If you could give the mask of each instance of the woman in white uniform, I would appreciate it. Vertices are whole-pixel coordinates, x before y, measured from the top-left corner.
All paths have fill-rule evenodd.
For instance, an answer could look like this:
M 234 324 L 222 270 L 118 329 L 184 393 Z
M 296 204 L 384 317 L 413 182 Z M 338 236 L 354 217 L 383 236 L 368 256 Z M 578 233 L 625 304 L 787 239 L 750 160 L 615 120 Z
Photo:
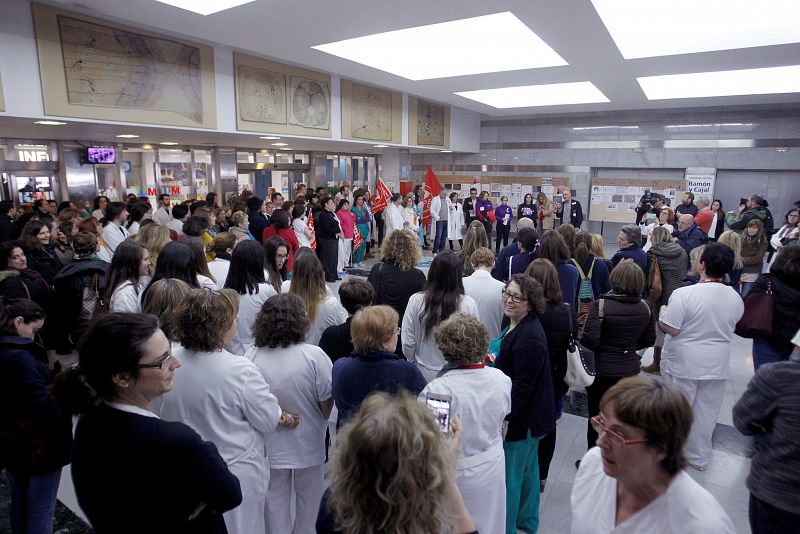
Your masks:
M 486 329 L 478 318 L 457 312 L 435 329 L 434 337 L 447 362 L 437 378 L 430 382 L 418 397 L 423 403 L 428 393 L 450 395 L 451 417 L 460 417 L 463 433 L 456 472 L 456 482 L 469 512 L 479 532 L 487 534 L 505 534 L 506 505 L 505 464 L 502 444 L 504 420 L 511 408 L 511 381 L 502 371 L 484 365 L 489 339 Z
M 258 314 L 254 327 L 255 346 L 247 352 L 246 358 L 256 364 L 284 410 L 299 419 L 300 425 L 295 429 L 280 428 L 267 439 L 267 446 L 270 474 L 266 506 L 267 531 L 273 533 L 314 534 L 318 507 L 324 491 L 325 431 L 333 403 L 331 385 L 332 363 L 323 349 L 303 342 L 310 324 L 302 300 L 294 294 L 282 294 L 268 299 Z M 293 507 L 295 511 L 293 520 L 290 512 Z
M 298 295 L 305 304 L 308 318 L 311 323 L 310 328 L 306 336 L 306 343 L 318 345 L 321 335 L 327 327 L 344 323 L 347 318 L 347 312 L 326 286 L 324 270 L 322 264 L 312 250 L 307 248 L 300 248 L 295 256 L 293 273 L 288 292 Z
M 128 240 L 118 246 L 106 275 L 106 302 L 109 302 L 109 312 L 121 312 L 138 313 L 141 309 L 140 301 L 142 292 L 150 281 L 150 273 L 151 265 L 149 253 L 146 247 L 140 243 Z
M 408 360 L 415 363 L 427 381 L 431 381 L 443 367 L 445 363 L 444 357 L 434 341 L 433 330 L 441 322 L 457 311 L 478 317 L 477 303 L 470 297 L 465 295 L 462 281 L 463 263 L 458 255 L 450 251 L 442 251 L 435 257 L 430 267 L 424 290 L 411 296 L 402 320 L 401 335 L 402 351 Z
M 273 434 L 279 424 L 295 424 L 293 418 L 282 417 L 280 406 L 258 368 L 246 358 L 234 356 L 223 349 L 223 345 L 231 340 L 236 332 L 237 296 L 234 291 L 226 289 L 216 292 L 193 288 L 175 312 L 174 320 L 180 345 L 172 351 L 182 364 L 182 373 L 174 378 L 174 388 L 170 395 L 160 397 L 162 404 L 154 410 L 162 419 L 181 422 L 190 426 L 205 440 L 213 442 L 233 474 L 239 479 L 243 496 L 242 505 L 224 514 L 225 523 L 229 534 L 264 533 L 264 508 L 269 479 L 269 467 L 265 454 L 264 439 Z
M 463 242 L 462 229 L 464 225 L 464 215 L 461 203 L 458 202 L 458 193 L 452 192 L 447 199 L 447 204 L 449 212 L 448 217 L 448 224 L 447 237 L 449 241 L 450 250 L 453 250 L 453 241 L 457 239 L 463 248 Z
M 228 273 L 224 287 L 234 290 L 238 295 L 239 302 L 237 318 L 238 322 L 233 339 L 226 345 L 226 349 L 233 354 L 241 356 L 252 346 L 254 339 L 252 328 L 258 313 L 266 300 L 277 293 L 271 284 L 265 280 L 264 271 L 264 249 L 258 241 L 250 240 L 238 244 L 233 252 Z
M 600 414 L 590 420 L 599 434 L 596 447 L 589 450 L 583 458 L 573 486 L 571 495 L 572 517 L 571 528 L 573 534 L 619 533 L 656 534 L 688 533 L 699 534 L 733 534 L 735 530 L 730 519 L 716 499 L 683 470 L 688 464 L 683 451 L 692 423 L 692 409 L 680 389 L 648 374 L 622 379 L 605 393 L 600 404 Z

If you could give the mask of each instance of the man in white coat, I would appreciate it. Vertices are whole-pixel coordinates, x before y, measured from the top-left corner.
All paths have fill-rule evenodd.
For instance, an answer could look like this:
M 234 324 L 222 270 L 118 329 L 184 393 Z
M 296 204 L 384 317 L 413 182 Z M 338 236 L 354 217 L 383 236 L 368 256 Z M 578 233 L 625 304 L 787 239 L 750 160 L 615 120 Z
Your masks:
M 437 196 L 432 199 L 430 207 L 430 212 L 432 224 L 432 230 L 434 235 L 432 252 L 435 254 L 444 248 L 447 239 L 448 219 L 447 190 L 442 188 Z
M 109 223 L 102 230 L 102 239 L 112 256 L 118 246 L 130 236 L 129 232 L 123 225 L 128 217 L 128 212 L 125 204 L 121 202 L 109 202 L 106 208 L 105 216 Z
M 495 338 L 500 332 L 503 313 L 502 292 L 505 286 L 504 282 L 492 278 L 491 271 L 494 265 L 494 257 L 490 249 L 485 247 L 480 247 L 471 254 L 470 261 L 475 270 L 472 275 L 463 278 L 463 282 L 465 295 L 471 296 L 477 303 L 479 317 L 487 329 L 490 340 Z
M 686 455 L 693 468 L 703 471 L 711 459 L 712 436 L 719 414 L 724 395 L 726 380 L 729 376 L 730 346 L 736 324 L 743 314 L 744 306 L 741 297 L 730 287 L 724 284 L 724 277 L 733 268 L 734 253 L 728 246 L 711 242 L 704 250 L 697 269 L 701 277 L 698 284 L 677 289 L 671 295 L 668 307 L 662 307 L 658 326 L 666 333 L 662 354 L 661 373 L 665 380 L 679 386 L 685 393 L 693 409 L 694 419 L 685 450 Z
M 398 193 L 396 193 L 391 196 L 390 202 L 385 211 L 386 237 L 394 230 L 403 230 L 405 221 L 403 215 L 404 208 L 401 205 L 403 196 Z
M 153 220 L 157 223 L 165 226 L 174 219 L 170 209 L 171 205 L 171 197 L 167 194 L 163 194 L 159 196 L 159 206 L 153 216 Z

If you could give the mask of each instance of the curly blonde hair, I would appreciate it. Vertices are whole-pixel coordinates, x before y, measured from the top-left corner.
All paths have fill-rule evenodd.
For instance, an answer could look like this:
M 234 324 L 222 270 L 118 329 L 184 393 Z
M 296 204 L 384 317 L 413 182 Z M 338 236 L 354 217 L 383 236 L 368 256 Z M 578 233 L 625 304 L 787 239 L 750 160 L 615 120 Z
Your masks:
M 434 330 L 434 338 L 446 361 L 452 364 L 465 364 L 481 362 L 485 357 L 489 342 L 487 330 L 479 319 L 471 315 L 460 313 L 454 313 Z
M 386 260 L 392 259 L 396 267 L 402 271 L 408 271 L 415 267 L 422 257 L 422 251 L 418 242 L 416 235 L 407 230 L 391 232 L 384 240 L 381 249 L 382 257 Z
M 337 439 L 338 446 L 331 463 L 331 490 L 329 504 L 334 513 L 337 526 L 344 534 L 393 534 L 441 532 L 447 525 L 447 514 L 441 498 L 449 479 L 446 451 L 441 432 L 435 424 L 431 411 L 409 394 L 391 395 L 379 392 L 366 397 L 354 419 L 342 428 Z

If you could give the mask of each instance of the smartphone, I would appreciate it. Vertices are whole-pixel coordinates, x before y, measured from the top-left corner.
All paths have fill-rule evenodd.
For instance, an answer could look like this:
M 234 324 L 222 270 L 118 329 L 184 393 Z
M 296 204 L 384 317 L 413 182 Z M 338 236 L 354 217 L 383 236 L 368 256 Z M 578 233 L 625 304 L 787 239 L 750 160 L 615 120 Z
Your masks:
M 433 413 L 437 424 L 442 432 L 446 434 L 449 432 L 449 428 L 451 407 L 451 397 L 445 394 L 427 393 L 426 396 L 426 403 Z

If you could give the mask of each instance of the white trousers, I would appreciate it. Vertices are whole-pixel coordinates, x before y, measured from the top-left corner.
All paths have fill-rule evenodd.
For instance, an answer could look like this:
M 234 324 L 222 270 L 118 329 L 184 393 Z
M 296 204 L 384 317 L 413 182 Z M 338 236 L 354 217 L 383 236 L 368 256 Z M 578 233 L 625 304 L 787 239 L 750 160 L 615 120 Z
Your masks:
M 266 504 L 266 528 L 268 534 L 315 534 L 315 524 L 321 499 L 325 489 L 324 480 L 324 463 L 313 467 L 294 469 L 271 469 Z M 293 527 L 290 513 L 292 496 L 295 500 L 295 518 Z
M 228 466 L 231 473 L 239 479 L 243 498 L 242 503 L 237 507 L 223 514 L 226 527 L 229 534 L 259 534 L 264 532 L 264 510 L 270 478 L 270 472 L 267 460 L 263 455 L 258 453 L 259 449 L 263 451 L 263 447 L 254 447 L 247 457 Z
M 681 378 L 662 372 L 663 379 L 668 383 L 674 384 L 683 391 L 692 407 L 694 419 L 688 439 L 684 450 L 688 460 L 692 465 L 704 468 L 710 463 L 711 456 L 713 431 L 717 423 L 724 396 L 726 379 L 697 380 Z
M 339 238 L 338 243 L 338 253 L 337 272 L 344 272 L 344 267 L 350 263 L 350 261 L 352 250 L 352 246 L 353 238 Z
M 456 482 L 466 506 L 477 527 L 478 532 L 488 534 L 506 534 L 506 494 L 505 471 L 505 456 L 501 448 L 498 454 L 492 459 L 480 465 L 464 469 L 459 467 L 456 471 Z

